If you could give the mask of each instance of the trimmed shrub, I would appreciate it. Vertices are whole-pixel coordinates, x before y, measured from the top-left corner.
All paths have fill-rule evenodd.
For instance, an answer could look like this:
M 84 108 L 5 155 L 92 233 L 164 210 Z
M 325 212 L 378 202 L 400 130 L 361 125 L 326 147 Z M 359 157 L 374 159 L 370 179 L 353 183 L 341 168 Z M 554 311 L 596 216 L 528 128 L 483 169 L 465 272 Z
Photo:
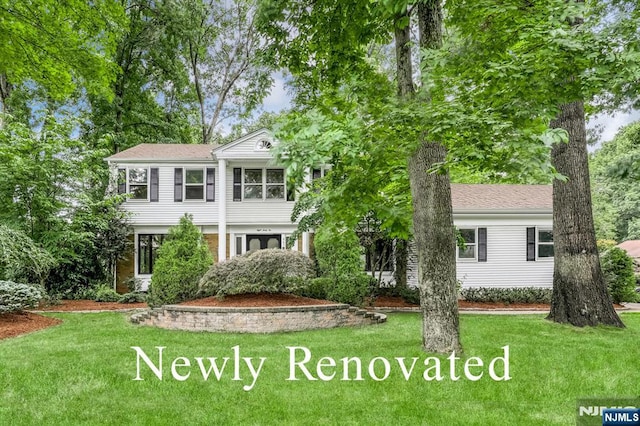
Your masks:
M 121 295 L 118 301 L 120 303 L 126 303 L 124 304 L 133 303 L 142 303 L 146 301 L 146 297 L 145 294 L 138 292 L 131 292 Z
M 633 260 L 628 255 L 625 251 L 617 247 L 612 247 L 603 253 L 601 257 L 601 267 L 611 296 L 614 303 L 629 302 L 633 302 L 637 300 L 637 296 L 635 292 L 636 282 L 634 274 Z
M 281 249 L 267 249 L 248 253 L 214 265 L 209 270 L 200 280 L 198 296 L 203 297 L 211 296 L 222 297 L 227 295 L 251 293 L 297 293 L 306 286 L 308 281 L 315 276 L 314 263 L 306 256 L 299 252 Z
M 404 301 L 408 303 L 417 304 L 415 305 L 420 305 L 420 295 L 419 290 L 417 287 L 409 288 L 407 287 L 400 290 L 400 294 Z
M 480 287 L 478 288 L 463 288 L 460 292 L 463 299 L 470 302 L 489 302 L 510 304 L 511 303 L 551 303 L 552 289 L 548 288 L 529 287 L 515 288 L 494 288 Z
M 184 214 L 177 226 L 170 228 L 168 236 L 158 251 L 158 256 L 155 262 L 147 299 L 148 303 L 152 306 L 159 306 L 165 304 L 173 304 L 194 299 L 198 291 L 198 283 L 213 261 L 211 254 L 201 232 L 192 222 L 192 215 Z
M 307 285 L 301 288 L 296 294 L 301 296 L 306 297 L 323 300 L 328 299 L 327 292 L 329 287 L 332 282 L 330 279 L 322 277 L 316 278 L 310 280 Z
M 329 280 L 327 291 L 327 299 L 333 301 L 341 303 L 345 303 L 356 306 L 362 306 L 365 297 L 371 293 L 372 287 L 377 286 L 377 281 L 368 274 L 361 272 L 360 274 L 354 275 L 346 275 L 340 278 L 337 282 L 333 280 Z
M 121 296 L 113 289 L 106 285 L 101 285 L 96 289 L 95 294 L 95 302 L 118 302 Z
M 28 308 L 33 308 L 37 307 L 39 302 L 43 297 L 43 291 L 33 286 L 7 281 L 0 281 L 0 314 L 14 312 L 18 312 Z
M 597 242 L 597 247 L 600 254 L 604 254 L 604 252 L 616 246 L 617 244 L 618 243 L 614 240 L 604 239 L 598 239 Z

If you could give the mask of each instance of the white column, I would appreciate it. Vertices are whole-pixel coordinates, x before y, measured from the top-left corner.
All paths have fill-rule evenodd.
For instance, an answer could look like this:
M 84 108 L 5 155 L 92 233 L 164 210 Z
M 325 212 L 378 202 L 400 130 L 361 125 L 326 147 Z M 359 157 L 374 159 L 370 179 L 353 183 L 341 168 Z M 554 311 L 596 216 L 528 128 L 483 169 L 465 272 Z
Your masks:
M 218 262 L 222 261 L 226 259 L 226 238 L 227 234 L 226 217 L 226 196 L 227 192 L 226 177 L 226 160 L 222 159 L 218 159 L 218 182 L 219 190 L 218 213 Z

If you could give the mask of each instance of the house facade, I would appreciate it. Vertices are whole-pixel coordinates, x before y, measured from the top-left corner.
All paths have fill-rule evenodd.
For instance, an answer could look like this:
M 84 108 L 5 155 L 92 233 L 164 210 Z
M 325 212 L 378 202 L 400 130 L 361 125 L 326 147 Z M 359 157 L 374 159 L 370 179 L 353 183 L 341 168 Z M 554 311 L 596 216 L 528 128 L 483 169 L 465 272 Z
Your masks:
M 294 202 L 294 193 L 286 186 L 286 171 L 274 161 L 271 149 L 275 142 L 267 130 L 259 130 L 226 145 L 160 144 L 141 144 L 105 159 L 117 180 L 117 192 L 131 194 L 122 207 L 131 213 L 133 252 L 116 267 L 116 290 L 126 292 L 125 280 L 132 277 L 141 280 L 143 290 L 148 287 L 157 250 L 170 227 L 176 225 L 185 212 L 192 215 L 194 224 L 200 228 L 216 262 L 257 249 L 283 248 L 298 225 L 290 221 Z M 454 222 L 466 242 L 466 247 L 458 249 L 457 257 L 458 277 L 465 286 L 503 287 L 522 286 L 551 287 L 553 266 L 551 187 L 526 185 L 452 185 Z M 293 244 L 292 250 L 310 254 L 312 235 L 304 232 Z M 408 273 L 408 283 L 416 284 L 414 247 L 410 243 Z

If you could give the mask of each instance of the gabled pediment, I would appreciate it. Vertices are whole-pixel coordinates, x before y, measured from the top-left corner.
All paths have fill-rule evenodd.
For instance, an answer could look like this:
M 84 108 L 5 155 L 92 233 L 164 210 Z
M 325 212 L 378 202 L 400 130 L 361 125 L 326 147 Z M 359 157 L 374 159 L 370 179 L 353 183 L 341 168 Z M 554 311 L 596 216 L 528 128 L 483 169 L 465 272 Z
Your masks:
M 230 143 L 221 146 L 213 151 L 215 158 L 220 159 L 269 159 L 273 158 L 272 150 L 277 144 L 269 130 L 264 128 L 248 134 Z

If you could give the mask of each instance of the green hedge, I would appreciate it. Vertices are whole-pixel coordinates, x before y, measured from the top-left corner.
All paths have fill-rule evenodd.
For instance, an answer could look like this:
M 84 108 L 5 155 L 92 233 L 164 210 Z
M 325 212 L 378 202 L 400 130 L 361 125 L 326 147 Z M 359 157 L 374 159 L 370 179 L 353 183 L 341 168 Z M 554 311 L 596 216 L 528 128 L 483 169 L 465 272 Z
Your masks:
M 519 288 L 494 288 L 480 287 L 478 288 L 465 288 L 460 291 L 461 297 L 465 300 L 471 302 L 490 302 L 510 304 L 511 303 L 551 303 L 552 288 L 525 287 Z

